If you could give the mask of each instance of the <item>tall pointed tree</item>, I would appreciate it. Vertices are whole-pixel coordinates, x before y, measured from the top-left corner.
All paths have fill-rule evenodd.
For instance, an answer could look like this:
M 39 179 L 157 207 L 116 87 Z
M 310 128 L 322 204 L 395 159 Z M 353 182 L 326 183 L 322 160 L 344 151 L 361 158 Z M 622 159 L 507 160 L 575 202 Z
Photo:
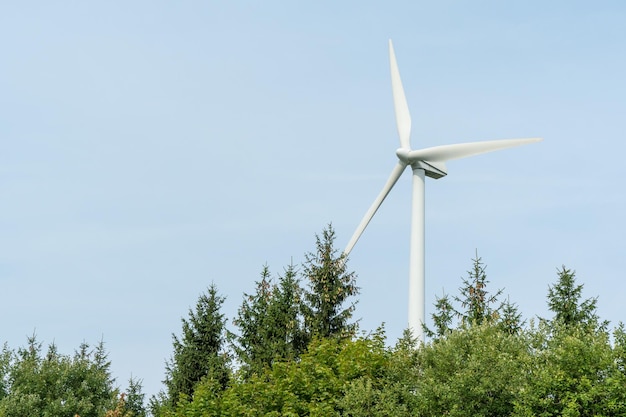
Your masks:
M 142 380 L 135 378 L 131 376 L 128 382 L 128 387 L 126 393 L 124 404 L 124 410 L 132 415 L 132 417 L 146 417 L 147 413 L 144 403 L 145 395 L 142 391 Z
M 438 339 L 443 337 L 450 333 L 452 328 L 452 322 L 455 315 L 455 310 L 448 295 L 446 293 L 441 297 L 437 297 L 435 304 L 435 313 L 431 314 L 434 326 L 434 330 L 429 329 L 424 323 L 423 325 L 423 329 L 427 337 Z
M 300 286 L 300 282 L 297 276 L 297 271 L 293 265 L 289 265 L 285 270 L 284 274 L 279 277 L 278 283 L 274 288 L 273 296 L 268 313 L 274 332 L 271 338 L 274 340 L 273 347 L 276 357 L 283 359 L 289 359 L 296 358 L 303 352 L 306 347 L 306 340 L 301 316 L 303 291 Z
M 242 363 L 246 376 L 256 373 L 260 373 L 264 368 L 271 366 L 275 360 L 291 359 L 297 357 L 304 348 L 303 330 L 299 314 L 301 309 L 301 290 L 294 267 L 290 266 L 286 269 L 285 274 L 279 277 L 278 284 L 273 283 L 267 265 L 261 273 L 261 280 L 256 283 L 256 292 L 252 294 L 244 294 L 244 300 L 233 323 L 239 328 L 240 334 L 235 336 L 234 349 Z
M 305 294 L 305 304 L 304 313 L 307 330 L 311 336 L 327 337 L 348 335 L 356 331 L 356 323 L 350 323 L 356 302 L 350 301 L 350 297 L 357 295 L 356 273 L 348 271 L 345 254 L 339 254 L 334 247 L 335 233 L 330 223 L 320 236 L 316 234 L 316 250 L 305 255 L 305 262 L 303 268 L 303 277 L 308 281 L 309 289 Z
M 507 333 L 512 335 L 517 334 L 521 331 L 525 323 L 519 310 L 517 305 L 513 303 L 507 298 L 507 300 L 501 304 L 498 325 L 501 329 Z
M 494 294 L 490 294 L 487 288 L 488 281 L 486 274 L 486 267 L 477 253 L 476 257 L 472 259 L 473 265 L 472 269 L 468 273 L 468 278 L 463 279 L 463 286 L 459 289 L 460 295 L 454 299 L 460 303 L 463 310 L 457 313 L 463 322 L 472 325 L 477 324 L 481 324 L 486 321 L 493 322 L 498 316 L 498 308 L 492 308 L 503 291 L 499 290 Z
M 598 323 L 597 306 L 597 298 L 591 298 L 581 301 L 583 285 L 576 285 L 575 272 L 562 266 L 561 270 L 558 270 L 558 282 L 548 288 L 548 306 L 551 311 L 555 313 L 554 322 L 560 323 L 566 326 L 577 324 L 589 324 L 593 325 Z
M 226 386 L 228 379 L 228 369 L 226 356 L 224 352 L 225 340 L 225 318 L 220 310 L 225 299 L 219 295 L 216 286 L 212 283 L 206 294 L 202 293 L 196 304 L 195 310 L 189 310 L 189 319 L 182 319 L 182 333 L 180 337 L 173 335 L 173 343 L 174 351 L 173 356 L 166 366 L 166 378 L 164 382 L 167 390 L 165 397 L 170 406 L 176 405 L 181 394 L 191 396 L 197 383 L 205 377 L 215 379 L 222 387 Z

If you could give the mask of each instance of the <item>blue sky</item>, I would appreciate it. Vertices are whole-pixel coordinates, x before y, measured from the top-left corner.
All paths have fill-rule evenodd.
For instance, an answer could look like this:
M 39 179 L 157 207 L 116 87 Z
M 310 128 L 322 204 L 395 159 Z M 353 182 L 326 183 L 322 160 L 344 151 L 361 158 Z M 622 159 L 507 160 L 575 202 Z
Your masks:
M 526 316 L 547 315 L 544 298 L 562 263 L 576 271 L 586 297 L 599 296 L 599 314 L 615 323 L 626 318 L 621 307 L 626 287 L 621 260 L 626 232 L 623 160 L 626 118 L 626 6 L 620 1 L 528 1 L 263 2 L 45 1 L 4 2 L 0 7 L 0 276 L 2 291 L 0 341 L 17 348 L 34 332 L 46 344 L 54 341 L 67 353 L 84 341 L 105 341 L 120 386 L 132 375 L 142 379 L 148 395 L 158 391 L 171 350 L 171 334 L 180 332 L 180 320 L 212 281 L 227 298 L 223 312 L 232 319 L 245 292 L 251 292 L 264 263 L 276 274 L 314 248 L 314 237 L 331 221 L 337 231 L 337 246 L 341 250 L 394 167 L 398 143 L 390 86 L 387 41 L 392 37 L 413 121 L 412 146 L 416 148 L 468 141 L 542 136 L 543 143 L 448 163 L 449 176 L 426 184 L 427 317 L 437 294 L 456 293 L 477 249 L 486 264 L 492 290 L 503 288 Z M 410 174 L 404 174 L 354 249 L 349 266 L 357 272 L 361 293 L 356 313 L 366 331 L 384 322 L 392 342 L 407 324 L 408 250 L 410 207 Z

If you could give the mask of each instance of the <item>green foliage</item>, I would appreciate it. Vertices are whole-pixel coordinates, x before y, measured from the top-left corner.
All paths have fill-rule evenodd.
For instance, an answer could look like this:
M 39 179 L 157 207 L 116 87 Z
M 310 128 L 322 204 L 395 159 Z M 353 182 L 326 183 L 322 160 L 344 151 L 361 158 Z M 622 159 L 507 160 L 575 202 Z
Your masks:
M 360 338 L 355 340 L 334 338 L 328 339 L 316 339 L 311 343 L 307 352 L 303 353 L 298 361 L 275 362 L 260 375 L 255 374 L 245 381 L 235 381 L 226 391 L 220 392 L 214 380 L 207 379 L 198 386 L 192 401 L 180 402 L 174 416 L 196 417 L 207 416 L 336 416 L 344 415 L 344 408 L 348 403 L 344 402 L 346 390 L 351 390 L 351 382 L 359 380 L 364 384 L 375 384 L 379 390 L 382 383 L 388 357 L 384 344 L 384 336 L 369 338 Z
M 417 364 L 417 344 L 410 331 L 407 330 L 404 335 L 397 343 L 394 348 L 385 352 L 384 361 L 375 378 L 365 376 L 349 381 L 344 393 L 339 402 L 343 416 L 370 416 L 374 417 L 393 416 L 403 417 L 415 415 L 416 405 L 416 382 L 420 376 Z M 378 333 L 375 337 L 381 337 L 383 333 Z
M 0 416 L 7 417 L 40 416 L 44 417 L 69 416 L 79 415 L 83 417 L 102 417 L 108 411 L 115 407 L 117 394 L 109 370 L 110 365 L 102 342 L 92 349 L 84 342 L 73 356 L 60 354 L 54 344 L 50 345 L 44 356 L 42 352 L 42 344 L 33 336 L 28 339 L 27 347 L 18 349 L 17 353 L 12 355 L 8 370 L 4 396 L 0 401 Z
M 519 338 L 501 331 L 498 327 L 490 323 L 485 323 L 452 331 L 448 336 L 434 343 L 426 345 L 417 352 L 419 373 L 415 371 L 416 415 L 479 416 L 508 416 L 513 410 L 513 402 L 519 385 L 521 364 L 526 354 L 525 346 Z
M 276 360 L 294 359 L 305 349 L 305 339 L 300 317 L 302 292 L 293 265 L 287 268 L 283 276 L 279 276 L 279 284 L 272 284 L 269 269 L 265 266 L 261 274 L 261 280 L 256 283 L 256 291 L 253 295 L 244 294 L 244 300 L 233 323 L 240 329 L 240 335 L 234 336 L 235 342 L 234 349 L 246 375 L 262 372 L 264 368 L 269 367 Z
M 438 339 L 447 335 L 452 329 L 452 322 L 456 313 L 448 295 L 444 294 L 441 298 L 437 297 L 435 305 L 435 312 L 431 316 L 435 327 L 434 331 L 429 329 L 426 325 L 423 325 L 424 332 L 427 337 Z
M 497 325 L 501 328 L 500 329 L 510 334 L 515 334 L 520 333 L 523 329 L 525 322 L 522 318 L 521 314 L 518 309 L 517 305 L 513 303 L 512 304 L 508 298 L 505 302 L 503 302 L 500 308 L 500 318 Z
M 256 292 L 252 295 L 244 294 L 244 300 L 238 312 L 238 317 L 232 322 L 240 329 L 240 335 L 236 338 L 236 342 L 234 349 L 239 359 L 245 367 L 247 372 L 252 372 L 261 370 L 266 366 L 270 365 L 273 358 L 273 353 L 268 343 L 264 343 L 267 337 L 266 333 L 271 332 L 269 320 L 269 306 L 271 302 L 272 294 L 271 276 L 268 267 L 264 265 L 261 275 L 261 280 L 256 283 Z
M 565 291 L 568 287 L 578 290 L 571 279 L 564 281 L 562 273 L 551 294 L 575 294 L 568 299 L 574 301 L 573 317 L 578 317 L 578 323 L 559 319 L 552 322 L 543 320 L 526 328 L 515 305 L 508 300 L 495 309 L 496 299 L 487 292 L 484 267 L 478 257 L 461 291 L 465 314 L 453 328 L 452 320 L 454 312 L 450 298 L 445 295 L 438 300 L 433 341 L 419 345 L 408 330 L 393 348 L 386 347 L 384 332 L 379 330 L 369 337 L 316 337 L 299 357 L 275 357 L 259 370 L 241 378 L 231 380 L 225 390 L 215 378 L 203 378 L 192 396 L 183 395 L 176 408 L 169 411 L 168 417 L 247 416 L 349 416 L 353 417 L 412 416 L 609 416 L 626 414 L 626 331 L 621 324 L 613 333 L 613 341 L 603 325 L 596 325 L 595 302 L 579 302 L 579 291 Z M 270 316 L 272 301 L 278 292 L 278 287 L 270 285 L 267 271 L 257 289 L 257 296 L 267 288 L 268 302 L 256 310 Z M 272 320 L 262 325 L 272 327 Z
M 356 330 L 356 324 L 350 322 L 355 306 L 355 302 L 351 302 L 346 308 L 342 307 L 350 298 L 358 294 L 358 290 L 355 273 L 347 271 L 346 256 L 342 253 L 338 255 L 338 251 L 334 248 L 335 232 L 330 224 L 323 232 L 322 237 L 316 235 L 316 251 L 307 254 L 304 266 L 304 276 L 309 284 L 309 290 L 305 294 L 305 301 L 304 312 L 306 328 L 311 336 L 324 338 L 334 336 L 344 337 L 354 334 Z
M 486 267 L 481 258 L 477 255 L 472 260 L 472 269 L 467 272 L 468 277 L 462 279 L 462 285 L 459 289 L 459 295 L 451 298 L 445 293 L 441 298 L 437 297 L 435 305 L 435 312 L 431 314 L 434 326 L 433 331 L 424 324 L 423 328 L 426 336 L 434 340 L 442 338 L 449 334 L 455 327 L 454 318 L 458 318 L 457 328 L 478 325 L 485 323 L 497 324 L 503 330 L 509 333 L 515 333 L 522 330 L 524 323 L 516 305 L 508 300 L 499 303 L 499 298 L 504 290 L 498 290 L 495 294 L 491 294 L 487 289 L 488 280 L 486 274 Z M 454 307 L 453 301 L 461 305 L 458 309 Z
M 0 354 L 0 401 L 8 395 L 10 386 L 9 376 L 11 368 L 12 351 L 11 351 L 6 343 L 5 343 Z
M 168 392 L 158 397 L 153 397 L 151 401 L 153 413 L 160 414 L 164 406 L 173 407 L 182 396 L 191 396 L 197 383 L 207 377 L 215 379 L 221 387 L 225 389 L 229 376 L 229 370 L 226 356 L 223 350 L 225 342 L 225 319 L 220 310 L 225 298 L 218 295 L 218 291 L 215 285 L 211 285 L 206 294 L 201 294 L 196 304 L 195 311 L 190 309 L 188 320 L 182 318 L 182 334 L 180 338 L 173 334 L 173 341 L 174 353 L 166 368 L 166 378 L 164 383 Z
M 471 325 L 476 324 L 480 325 L 484 322 L 494 322 L 498 317 L 498 309 L 492 307 L 497 301 L 503 290 L 499 290 L 494 294 L 490 294 L 486 289 L 488 281 L 486 275 L 486 267 L 479 256 L 476 253 L 476 257 L 472 259 L 473 265 L 472 269 L 468 273 L 468 278 L 463 280 L 463 284 L 460 289 L 460 296 L 455 298 L 461 305 L 463 309 L 457 313 L 463 323 Z
M 549 287 L 548 294 L 548 305 L 550 310 L 555 313 L 554 322 L 563 324 L 567 326 L 581 324 L 594 326 L 598 325 L 598 317 L 596 312 L 597 302 L 597 298 L 591 298 L 581 301 L 583 285 L 576 285 L 575 272 L 562 265 L 562 269 L 558 271 L 558 282 L 554 285 Z M 602 323 L 603 326 L 608 323 Z
M 584 324 L 571 324 L 560 323 L 552 327 L 543 321 L 538 328 L 529 333 L 529 351 L 533 353 L 522 363 L 524 380 L 520 385 L 519 394 L 516 399 L 514 416 L 603 416 L 626 415 L 626 378 L 623 367 L 623 352 L 620 352 L 620 336 L 616 336 L 617 342 L 614 349 L 611 345 L 608 332 L 601 330 L 591 330 Z
M 124 400 L 124 411 L 132 417 L 146 417 L 147 413 L 144 405 L 144 401 L 145 395 L 142 391 L 142 384 L 141 380 L 136 379 L 131 376 Z

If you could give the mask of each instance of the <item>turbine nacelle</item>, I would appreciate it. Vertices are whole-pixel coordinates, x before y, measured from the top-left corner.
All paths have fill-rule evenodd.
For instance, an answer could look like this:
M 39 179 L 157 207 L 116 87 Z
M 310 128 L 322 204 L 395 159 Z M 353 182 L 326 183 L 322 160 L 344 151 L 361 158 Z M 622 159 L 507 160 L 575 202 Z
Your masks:
M 443 176 L 447 175 L 447 171 L 445 161 L 428 161 L 421 159 L 419 154 L 415 154 L 415 151 L 405 148 L 400 148 L 396 150 L 396 154 L 400 161 L 406 165 L 410 165 L 414 169 L 422 169 L 425 171 L 425 175 L 431 178 L 436 179 L 442 178 Z

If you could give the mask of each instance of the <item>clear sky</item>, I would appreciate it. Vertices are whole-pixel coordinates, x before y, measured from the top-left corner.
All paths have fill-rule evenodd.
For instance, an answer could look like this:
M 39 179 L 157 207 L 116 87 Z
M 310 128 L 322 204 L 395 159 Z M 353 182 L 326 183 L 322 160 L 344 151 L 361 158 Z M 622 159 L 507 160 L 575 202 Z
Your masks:
M 542 136 L 542 143 L 448 163 L 449 176 L 426 184 L 426 315 L 430 316 L 436 294 L 456 293 L 477 249 L 486 264 L 491 289 L 504 288 L 526 317 L 547 315 L 545 296 L 561 264 L 576 270 L 586 297 L 599 296 L 600 315 L 614 323 L 626 319 L 623 307 L 626 282 L 622 260 L 626 246 L 624 145 L 626 138 L 626 4 L 621 1 L 312 1 L 25 1 L 0 3 L 0 341 L 16 349 L 35 331 L 44 344 L 54 341 L 67 354 L 83 342 L 105 341 L 118 383 L 124 386 L 131 374 L 143 380 L 146 394 L 158 392 L 171 349 L 171 334 L 180 332 L 180 320 L 212 281 L 227 298 L 223 312 L 232 319 L 245 292 L 251 292 L 264 263 L 276 274 L 314 248 L 314 236 L 332 221 L 341 250 L 394 167 L 398 143 L 391 95 L 387 43 L 392 37 L 413 121 L 413 148 L 469 141 Z M 353 251 L 350 262 L 362 291 L 356 314 L 363 330 L 372 330 L 384 321 L 392 343 L 407 325 L 408 251 L 410 208 L 410 175 L 405 173 Z

